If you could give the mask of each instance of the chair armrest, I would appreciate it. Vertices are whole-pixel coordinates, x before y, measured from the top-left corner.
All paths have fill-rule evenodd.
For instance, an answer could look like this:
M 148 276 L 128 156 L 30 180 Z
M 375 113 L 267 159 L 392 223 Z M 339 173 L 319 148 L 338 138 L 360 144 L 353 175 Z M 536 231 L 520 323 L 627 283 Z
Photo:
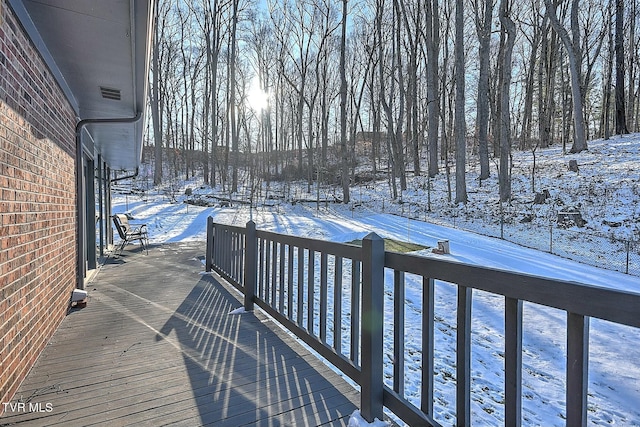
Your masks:
M 132 233 L 136 233 L 147 234 L 147 224 L 141 224 L 129 223 L 130 227 L 130 232 Z

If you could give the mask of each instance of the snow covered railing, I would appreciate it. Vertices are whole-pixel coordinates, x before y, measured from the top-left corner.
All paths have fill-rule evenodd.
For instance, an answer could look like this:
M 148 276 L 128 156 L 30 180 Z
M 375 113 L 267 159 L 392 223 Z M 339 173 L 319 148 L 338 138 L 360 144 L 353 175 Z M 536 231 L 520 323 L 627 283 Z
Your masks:
M 640 294 L 498 270 L 432 257 L 385 252 L 383 239 L 372 233 L 363 239 L 362 246 L 324 241 L 257 230 L 251 220 L 245 228 L 216 224 L 208 218 L 206 269 L 213 269 L 243 292 L 245 309 L 250 310 L 257 304 L 341 371 L 361 386 L 361 413 L 366 420 L 383 419 L 383 406 L 408 424 L 440 426 L 434 419 L 434 285 L 436 280 L 455 284 L 457 291 L 455 357 L 455 407 L 456 425 L 467 426 L 471 424 L 471 308 L 474 289 L 504 297 L 504 348 L 495 348 L 504 352 L 504 425 L 519 426 L 522 422 L 523 301 L 560 309 L 567 313 L 566 366 L 566 426 L 586 426 L 590 317 L 640 329 Z M 410 402 L 405 393 L 406 332 L 420 335 L 421 349 L 420 403 Z M 420 325 L 405 325 L 405 285 L 407 276 L 422 278 L 422 313 Z M 392 368 L 384 364 L 384 352 L 391 348 Z M 383 333 L 391 330 L 393 344 L 386 347 Z

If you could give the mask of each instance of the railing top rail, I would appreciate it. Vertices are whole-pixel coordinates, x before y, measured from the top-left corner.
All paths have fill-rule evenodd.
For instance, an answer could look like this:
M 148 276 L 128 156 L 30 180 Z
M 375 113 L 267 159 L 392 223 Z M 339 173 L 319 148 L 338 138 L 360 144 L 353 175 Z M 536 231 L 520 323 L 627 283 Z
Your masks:
M 219 223 L 214 222 L 214 225 L 222 227 L 231 231 L 237 232 L 242 234 L 246 233 L 246 227 L 244 226 L 238 226 L 225 224 Z
M 276 241 L 285 244 L 312 250 L 346 258 L 358 261 L 362 260 L 361 250 L 359 246 L 346 243 L 333 242 L 317 239 L 289 235 L 261 230 L 257 230 L 255 235 L 259 238 Z
M 640 327 L 640 293 L 636 293 L 576 282 L 566 281 L 519 273 L 440 259 L 427 258 L 415 255 L 386 252 L 385 259 L 385 267 L 493 293 L 516 299 L 539 304 L 586 316 L 597 318 L 635 327 Z

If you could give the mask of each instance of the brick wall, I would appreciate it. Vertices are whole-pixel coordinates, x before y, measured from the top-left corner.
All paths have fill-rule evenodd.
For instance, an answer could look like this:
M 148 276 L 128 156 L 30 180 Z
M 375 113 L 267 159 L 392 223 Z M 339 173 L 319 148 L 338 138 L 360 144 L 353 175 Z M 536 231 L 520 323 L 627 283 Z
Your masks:
M 76 263 L 75 128 L 74 112 L 10 9 L 5 0 L 0 0 L 0 403 L 9 401 L 66 314 L 71 291 L 75 287 Z

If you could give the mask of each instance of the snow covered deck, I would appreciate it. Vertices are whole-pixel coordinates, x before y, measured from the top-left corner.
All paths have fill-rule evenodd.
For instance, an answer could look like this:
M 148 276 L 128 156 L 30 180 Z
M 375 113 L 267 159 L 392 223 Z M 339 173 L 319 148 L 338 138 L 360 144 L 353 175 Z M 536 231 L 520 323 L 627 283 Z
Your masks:
M 109 260 L 87 286 L 89 294 L 87 307 L 73 311 L 67 316 L 11 403 L 7 405 L 0 424 L 85 426 L 99 424 L 113 426 L 136 425 L 230 425 L 345 425 L 360 401 L 358 392 L 297 343 L 260 312 L 229 314 L 242 305 L 240 295 L 228 285 L 203 272 L 202 258 L 206 247 L 203 242 L 170 244 L 152 247 L 147 255 L 130 244 L 121 257 Z

